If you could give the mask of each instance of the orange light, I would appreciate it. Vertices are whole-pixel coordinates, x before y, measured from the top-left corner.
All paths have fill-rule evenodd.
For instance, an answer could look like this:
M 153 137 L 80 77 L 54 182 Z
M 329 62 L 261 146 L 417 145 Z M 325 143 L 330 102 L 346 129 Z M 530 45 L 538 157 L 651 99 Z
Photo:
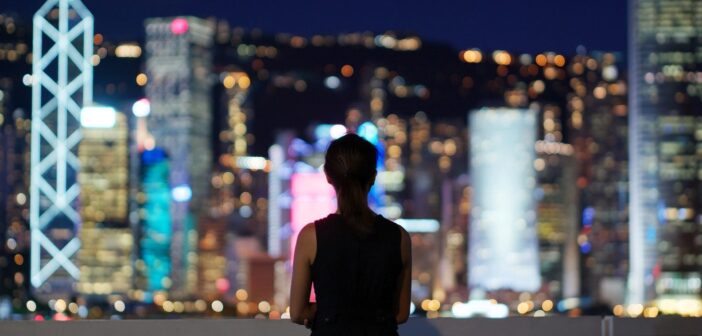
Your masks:
M 242 89 L 246 89 L 250 86 L 251 82 L 250 78 L 248 76 L 244 75 L 240 77 L 239 77 L 237 81 L 237 83 L 240 87 Z
M 511 63 L 512 59 L 511 55 L 508 52 L 499 50 L 493 53 L 493 59 L 497 64 L 502 65 L 508 65 Z
M 469 63 L 478 63 L 482 61 L 482 54 L 479 50 L 473 49 L 471 50 L 466 50 L 460 53 L 460 57 L 464 62 Z
M 545 55 L 541 54 L 540 54 L 536 56 L 535 60 L 537 64 L 538 65 L 542 67 L 546 65 L 547 63 L 547 58 Z
M 561 55 L 556 55 L 554 58 L 554 64 L 559 67 L 563 67 L 565 65 L 566 61 L 565 57 Z
M 341 70 L 341 74 L 345 77 L 350 77 L 352 76 L 354 72 L 354 68 L 350 65 L 347 64 L 347 65 L 342 66 Z
M 141 73 L 137 75 L 136 79 L 136 83 L 140 86 L 144 86 L 147 84 L 148 80 L 147 74 Z

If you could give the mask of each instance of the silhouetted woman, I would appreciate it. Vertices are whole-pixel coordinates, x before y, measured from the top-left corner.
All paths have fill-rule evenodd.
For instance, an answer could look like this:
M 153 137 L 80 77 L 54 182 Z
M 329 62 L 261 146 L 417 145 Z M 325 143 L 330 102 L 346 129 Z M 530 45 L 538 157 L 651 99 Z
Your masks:
M 328 181 L 336 190 L 338 205 L 337 212 L 305 226 L 299 234 L 295 251 L 291 295 L 290 315 L 293 322 L 303 324 L 312 329 L 312 336 L 375 335 L 397 335 L 397 325 L 408 320 L 410 299 L 411 253 L 410 237 L 404 229 L 372 211 L 368 206 L 367 195 L 376 178 L 377 151 L 373 145 L 355 134 L 347 134 L 331 143 L 326 153 L 324 169 Z M 310 291 L 313 283 L 316 297 L 316 304 L 309 303 Z

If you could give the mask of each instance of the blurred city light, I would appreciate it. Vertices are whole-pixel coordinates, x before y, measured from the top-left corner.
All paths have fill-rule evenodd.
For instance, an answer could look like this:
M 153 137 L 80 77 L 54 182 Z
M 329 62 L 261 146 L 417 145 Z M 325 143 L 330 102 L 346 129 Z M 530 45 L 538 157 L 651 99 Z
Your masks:
M 89 106 L 85 107 L 81 110 L 80 121 L 82 127 L 91 128 L 109 128 L 113 127 L 116 123 L 116 112 L 113 108 L 109 107 L 95 106 Z
M 289 281 L 296 238 L 303 226 L 336 211 L 336 193 L 323 174 L 324 154 L 331 141 L 351 132 L 360 135 L 378 149 L 377 176 L 367 198 L 372 209 L 410 232 L 413 254 L 411 313 L 429 318 L 582 315 L 651 318 L 667 315 L 702 317 L 702 258 L 699 197 L 701 128 L 698 113 L 702 108 L 698 51 L 700 25 L 686 0 L 630 0 L 629 46 L 601 52 L 596 40 L 574 41 L 573 50 L 549 46 L 520 47 L 504 42 L 501 50 L 484 44 L 449 45 L 440 35 L 426 39 L 399 31 L 293 34 L 234 26 L 219 14 L 203 19 L 192 16 L 156 17 L 111 27 L 98 16 L 100 32 L 93 31 L 93 16 L 79 0 L 50 0 L 42 7 L 22 4 L 0 12 L 0 205 L 0 319 L 54 320 L 207 317 L 289 318 Z M 486 29 L 484 36 L 493 36 L 502 30 Z M 91 4 L 103 14 L 106 4 Z M 92 98 L 114 107 L 95 106 Z M 552 26 L 546 33 L 568 32 Z
M 186 202 L 192 199 L 192 191 L 189 185 L 180 185 L 175 187 L 174 187 L 171 193 L 174 201 L 179 202 Z
M 150 114 L 151 110 L 149 99 L 143 98 L 138 100 L 132 105 L 132 110 L 133 114 L 137 117 L 146 117 Z
M 536 220 L 536 202 L 533 191 L 533 186 L 536 182 L 536 173 L 532 164 L 535 158 L 535 152 L 532 145 L 536 140 L 536 113 L 531 110 L 501 109 L 482 109 L 470 113 L 471 153 L 470 163 L 474 182 L 474 204 L 471 212 L 470 257 L 470 286 L 491 290 L 509 288 L 518 291 L 536 291 L 540 285 L 538 246 L 535 228 Z

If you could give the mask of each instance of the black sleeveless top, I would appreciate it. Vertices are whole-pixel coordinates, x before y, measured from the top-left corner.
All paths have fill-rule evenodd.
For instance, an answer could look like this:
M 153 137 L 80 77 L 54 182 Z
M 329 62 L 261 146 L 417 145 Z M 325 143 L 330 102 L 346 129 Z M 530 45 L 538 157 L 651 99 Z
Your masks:
M 380 336 L 397 335 L 397 324 L 394 310 L 398 286 L 398 278 L 402 268 L 399 226 L 379 215 L 376 216 L 372 232 L 361 237 L 347 225 L 339 214 L 332 214 L 315 222 L 317 249 L 315 260 L 311 268 L 311 274 L 317 302 L 317 313 L 312 328 L 312 336 L 376 335 Z

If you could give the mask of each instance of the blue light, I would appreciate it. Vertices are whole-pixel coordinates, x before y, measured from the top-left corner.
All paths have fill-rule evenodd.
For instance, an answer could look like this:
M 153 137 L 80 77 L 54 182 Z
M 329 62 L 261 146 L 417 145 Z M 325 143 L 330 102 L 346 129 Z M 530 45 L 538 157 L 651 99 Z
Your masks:
M 595 214 L 595 209 L 591 207 L 587 207 L 583 210 L 582 219 L 583 226 L 591 226 L 593 222 Z
M 385 149 L 379 138 L 378 128 L 370 120 L 360 124 L 357 130 L 357 134 L 374 145 L 377 151 L 377 165 L 376 167 L 377 171 L 384 171 L 385 153 Z M 369 193 L 369 202 L 372 209 L 378 209 L 384 205 L 383 196 L 385 191 L 377 184 L 373 184 Z
M 581 253 L 586 254 L 591 252 L 592 247 L 590 243 L 591 242 L 584 242 L 584 243 L 580 245 L 580 249 Z
M 148 165 L 155 164 L 164 161 L 166 158 L 166 154 L 164 150 L 160 148 L 154 148 L 153 150 L 145 151 L 141 154 L 142 162 L 143 164 Z
M 371 122 L 368 121 L 363 123 L 358 127 L 357 131 L 358 135 L 375 145 L 379 144 L 378 131 L 376 126 Z
M 168 184 L 169 176 L 169 164 L 163 151 L 159 149 L 144 152 L 142 156 L 141 183 L 146 199 L 141 208 L 147 215 L 142 221 L 141 257 L 145 265 L 145 276 L 147 280 L 147 291 L 143 301 L 152 302 L 150 291 L 158 291 L 166 289 L 163 280 L 169 276 L 171 271 L 170 243 L 172 238 L 172 230 L 170 213 L 171 197 L 171 191 Z
M 324 81 L 325 86 L 328 88 L 333 90 L 338 89 L 341 83 L 340 79 L 338 77 L 334 76 L 328 76 Z

